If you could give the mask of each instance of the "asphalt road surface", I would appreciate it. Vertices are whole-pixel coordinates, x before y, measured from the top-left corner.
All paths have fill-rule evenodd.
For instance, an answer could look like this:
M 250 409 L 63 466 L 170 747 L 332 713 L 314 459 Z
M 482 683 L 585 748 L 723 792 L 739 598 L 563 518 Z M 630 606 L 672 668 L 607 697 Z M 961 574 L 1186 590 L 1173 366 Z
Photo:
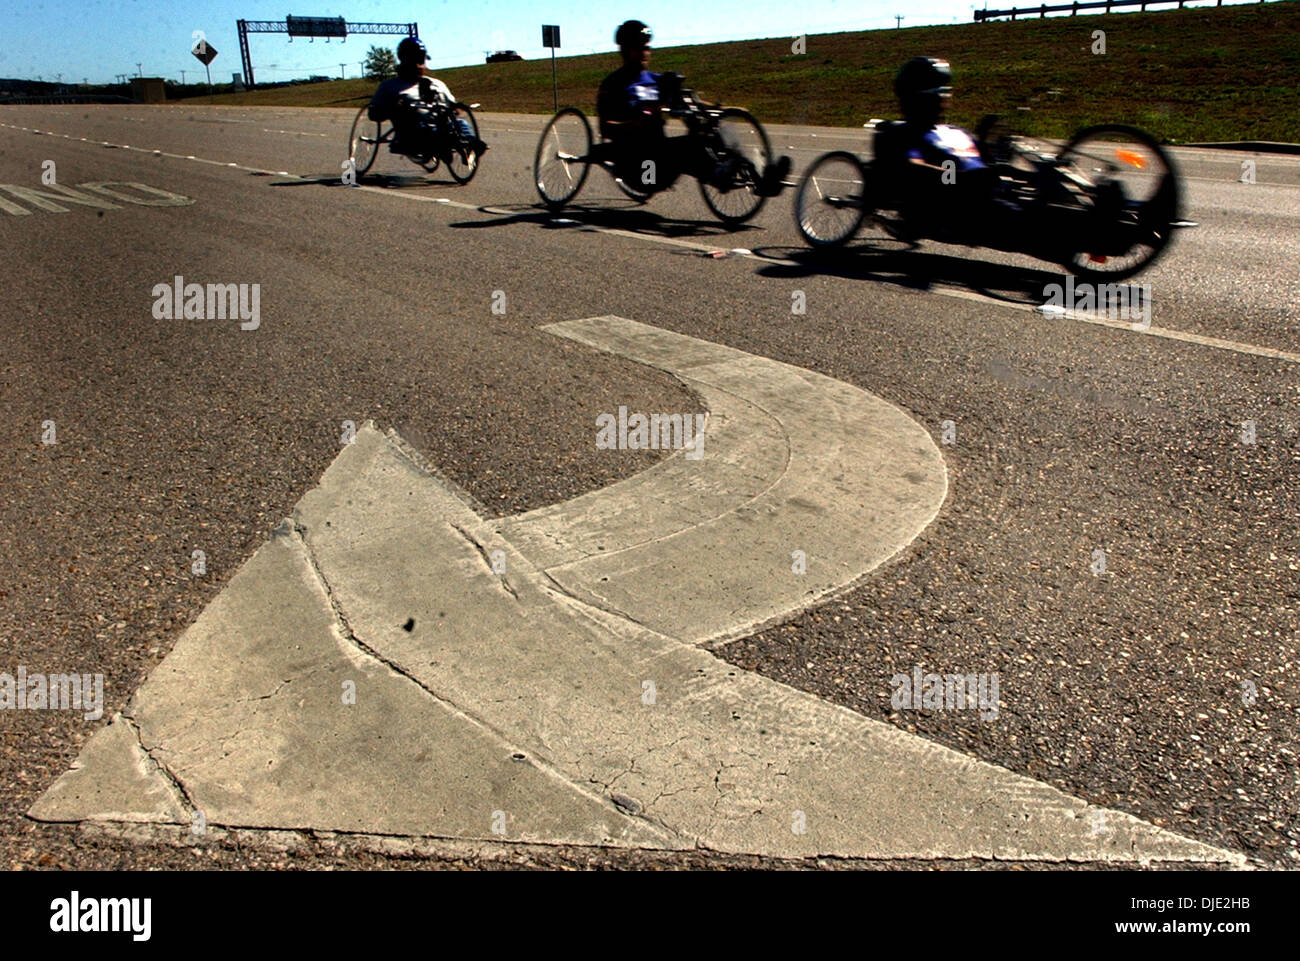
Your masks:
M 950 489 L 941 513 L 901 557 L 847 594 L 715 651 L 730 662 L 1065 791 L 1278 869 L 1299 867 L 1297 643 L 1300 639 L 1300 157 L 1176 149 L 1190 227 L 1139 281 L 1152 287 L 1151 331 L 1044 314 L 1034 309 L 1060 271 L 1029 259 L 929 244 L 916 251 L 858 248 L 830 261 L 808 255 L 794 227 L 789 190 L 747 227 L 724 231 L 688 181 L 639 208 L 595 171 L 575 206 L 554 218 L 538 207 L 530 169 L 543 118 L 484 114 L 479 125 L 491 147 L 478 178 L 464 188 L 384 154 L 364 190 L 340 184 L 351 110 L 68 106 L 0 109 L 0 251 L 4 259 L 0 469 L 0 671 L 103 673 L 104 719 L 63 711 L 0 711 L 1 863 L 12 866 L 405 865 L 336 840 L 312 839 L 295 849 L 143 843 L 86 828 L 36 823 L 23 816 L 338 455 L 345 420 L 392 428 L 449 478 L 500 516 L 563 501 L 646 469 L 656 453 L 594 450 L 592 426 L 601 411 L 698 411 L 700 402 L 670 376 L 539 333 L 544 324 L 613 314 L 820 372 L 878 394 L 943 439 Z M 446 845 L 424 852 L 433 864 L 726 866 L 776 862 L 711 854 Z M 913 670 L 998 674 L 1003 708 L 992 722 L 969 710 L 894 711 L 889 678 Z M 239 320 L 157 319 L 153 289 L 184 282 L 260 285 L 260 326 L 242 331 Z M 825 149 L 869 150 L 865 131 L 773 127 L 773 146 L 795 158 L 794 177 Z M 50 170 L 60 185 L 137 183 L 94 207 L 31 194 Z M 1256 161 L 1255 184 L 1240 183 L 1243 158 Z

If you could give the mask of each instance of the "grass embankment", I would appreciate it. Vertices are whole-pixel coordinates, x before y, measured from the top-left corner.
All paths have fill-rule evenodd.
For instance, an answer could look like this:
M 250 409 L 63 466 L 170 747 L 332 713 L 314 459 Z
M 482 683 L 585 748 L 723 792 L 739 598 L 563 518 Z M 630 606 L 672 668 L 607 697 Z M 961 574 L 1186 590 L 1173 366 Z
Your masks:
M 891 80 L 900 62 L 921 53 L 946 57 L 953 63 L 957 95 L 950 116 L 954 122 L 972 127 L 985 112 L 1006 114 L 1027 134 L 1062 137 L 1089 123 L 1132 122 L 1169 141 L 1264 140 L 1300 142 L 1300 1 L 1254 5 L 927 27 L 808 36 L 806 55 L 792 55 L 790 38 L 656 49 L 652 69 L 679 71 L 704 97 L 750 108 L 763 122 L 856 126 L 870 118 L 896 116 Z M 485 111 L 550 114 L 552 107 L 550 61 L 538 60 L 447 69 L 437 73 L 461 99 L 481 102 Z M 356 107 L 367 102 L 375 84 L 369 80 L 346 80 L 185 100 L 185 104 Z M 593 109 L 596 85 L 617 62 L 614 53 L 559 60 L 560 102 Z M 1092 54 L 1093 30 L 1106 32 L 1106 54 Z

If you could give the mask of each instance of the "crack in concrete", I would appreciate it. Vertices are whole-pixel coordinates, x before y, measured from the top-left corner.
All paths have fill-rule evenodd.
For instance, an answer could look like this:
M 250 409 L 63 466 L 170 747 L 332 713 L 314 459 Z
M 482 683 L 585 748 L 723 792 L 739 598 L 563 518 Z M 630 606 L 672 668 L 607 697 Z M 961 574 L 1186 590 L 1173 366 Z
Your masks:
M 606 789 L 612 791 L 613 785 L 628 774 L 638 773 L 636 769 L 636 758 L 631 761 L 630 767 L 616 775 L 606 786 Z
M 503 745 L 503 749 L 510 754 L 525 753 L 529 764 L 547 776 L 560 782 L 581 796 L 600 804 L 614 806 L 622 816 L 630 816 L 613 805 L 607 796 L 594 794 L 582 788 L 579 783 L 563 774 L 550 761 L 544 762 L 533 752 L 525 752 L 503 731 L 473 715 L 445 697 L 441 696 L 396 663 L 368 645 L 357 636 L 321 567 L 310 542 L 308 529 L 295 517 L 289 521 L 308 566 L 326 596 L 341 634 L 364 654 L 387 667 L 394 673 L 415 685 L 427 696 L 444 709 L 490 735 Z M 642 817 L 642 819 L 659 826 L 673 838 L 682 838 L 680 832 L 654 819 Z
M 592 592 L 590 600 L 578 597 L 561 584 L 546 570 L 539 570 L 539 575 L 543 579 L 542 588 L 560 597 L 568 603 L 600 612 L 608 616 L 621 620 L 638 628 L 682 643 L 679 638 L 672 637 L 642 622 L 633 616 L 613 606 L 604 598 Z
M 158 772 L 174 793 L 173 800 L 183 807 L 187 808 L 191 817 L 202 809 L 196 804 L 179 776 L 163 761 L 154 754 L 155 748 L 151 748 L 144 743 L 143 730 L 135 718 L 123 710 L 119 716 L 134 736 L 139 747 L 154 765 Z
M 672 797 L 678 794 L 689 792 L 695 792 L 705 789 L 700 785 L 692 785 L 683 787 L 670 791 L 659 791 L 653 799 L 645 804 L 645 810 L 648 816 L 650 811 L 660 800 Z
M 268 700 L 278 695 L 284 688 L 292 683 L 294 679 L 285 679 L 279 683 L 273 691 L 268 694 L 236 699 L 235 703 L 250 703 L 256 701 Z M 310 673 L 302 675 L 302 677 L 310 676 Z
M 490 556 L 485 546 L 476 538 L 463 528 L 456 524 L 448 521 L 448 526 L 458 533 L 462 538 L 475 548 L 488 570 L 498 581 L 503 590 L 507 593 L 516 601 L 520 601 L 519 595 L 504 573 L 498 574 L 491 562 Z
M 306 562 L 326 597 L 337 625 L 343 637 L 364 654 L 388 668 L 392 672 L 413 684 L 436 702 L 479 727 L 490 732 L 508 746 L 513 747 L 503 733 L 438 694 L 400 665 L 367 644 L 357 635 L 321 567 L 310 542 L 308 528 L 295 519 L 292 524 Z
M 196 728 L 201 726 L 212 717 L 225 714 L 229 712 L 231 705 L 227 704 L 220 704 L 210 710 L 193 713 L 190 717 L 189 722 L 178 729 L 172 729 L 169 740 L 182 740 Z M 295 678 L 282 681 L 271 694 L 235 699 L 232 704 L 243 704 L 272 698 L 279 694 L 284 687 L 296 680 L 300 682 L 321 672 L 323 668 L 317 667 L 305 671 Z

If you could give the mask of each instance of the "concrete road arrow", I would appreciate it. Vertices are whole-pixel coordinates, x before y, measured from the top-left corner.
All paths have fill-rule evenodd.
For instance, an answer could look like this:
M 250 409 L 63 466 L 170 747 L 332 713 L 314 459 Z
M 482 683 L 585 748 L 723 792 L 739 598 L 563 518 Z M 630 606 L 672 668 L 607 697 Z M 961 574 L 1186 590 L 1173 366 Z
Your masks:
M 550 333 L 670 371 L 700 395 L 709 411 L 702 449 L 676 452 L 640 475 L 567 503 L 509 518 L 489 519 L 392 436 L 364 428 L 270 540 L 235 576 L 113 722 L 89 741 L 77 762 L 30 810 L 36 819 L 189 823 L 199 810 L 211 825 L 344 831 L 368 834 L 711 849 L 778 856 L 1241 862 L 1240 856 L 1174 835 L 1123 813 L 1094 808 L 1043 784 L 955 752 L 723 662 L 701 646 L 736 637 L 850 586 L 902 549 L 934 519 L 947 493 L 944 461 L 926 431 L 899 410 L 865 391 L 815 373 L 623 319 L 606 317 L 549 326 Z

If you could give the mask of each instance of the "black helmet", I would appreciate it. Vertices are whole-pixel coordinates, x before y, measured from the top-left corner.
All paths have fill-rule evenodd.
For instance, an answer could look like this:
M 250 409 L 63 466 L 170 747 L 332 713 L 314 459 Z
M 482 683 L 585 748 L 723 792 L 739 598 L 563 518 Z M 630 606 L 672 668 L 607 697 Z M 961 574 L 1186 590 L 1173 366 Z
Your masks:
M 620 48 L 627 47 L 636 47 L 648 45 L 652 38 L 652 32 L 646 24 L 638 20 L 628 20 L 618 27 L 615 36 L 615 42 Z
M 399 63 L 424 64 L 427 59 L 427 50 L 424 44 L 417 38 L 408 36 L 397 45 L 397 56 Z
M 899 71 L 895 80 L 895 91 L 900 100 L 907 100 L 920 95 L 951 94 L 951 71 L 949 63 L 945 60 L 929 57 L 916 57 L 906 62 Z

